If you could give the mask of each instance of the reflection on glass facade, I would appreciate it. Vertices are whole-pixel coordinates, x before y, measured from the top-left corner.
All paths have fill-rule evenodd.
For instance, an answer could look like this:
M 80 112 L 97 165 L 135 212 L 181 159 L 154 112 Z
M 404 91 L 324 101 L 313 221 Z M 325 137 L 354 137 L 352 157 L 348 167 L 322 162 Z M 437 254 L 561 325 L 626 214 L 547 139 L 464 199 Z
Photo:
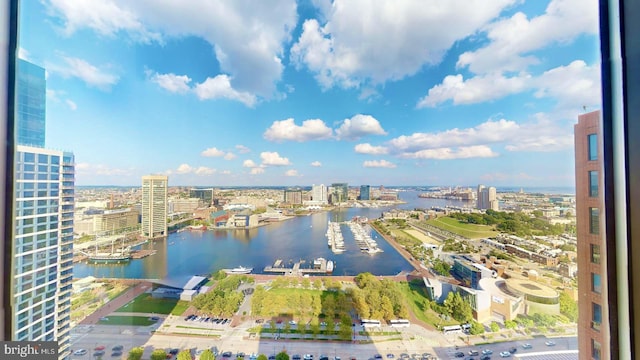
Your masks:
M 360 190 L 360 200 L 371 200 L 370 195 L 370 185 L 361 185 Z
M 17 144 L 39 147 L 45 147 L 45 120 L 46 98 L 46 90 L 45 69 L 24 60 L 19 60 L 17 64 L 17 93 L 16 124 Z

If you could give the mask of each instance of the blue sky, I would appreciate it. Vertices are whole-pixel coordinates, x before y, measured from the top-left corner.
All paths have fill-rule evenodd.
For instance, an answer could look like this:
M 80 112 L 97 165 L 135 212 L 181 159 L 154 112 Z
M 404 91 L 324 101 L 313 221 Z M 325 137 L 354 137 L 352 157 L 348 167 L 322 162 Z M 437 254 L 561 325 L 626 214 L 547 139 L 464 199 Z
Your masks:
M 47 69 L 47 147 L 75 152 L 78 185 L 138 185 L 145 174 L 169 174 L 170 185 L 306 185 L 347 181 L 350 185 L 426 185 L 573 186 L 573 126 L 581 112 L 600 109 L 598 18 L 596 0 L 439 0 L 401 1 L 365 0 L 305 1 L 200 1 L 156 0 L 41 0 L 21 3 L 20 57 Z

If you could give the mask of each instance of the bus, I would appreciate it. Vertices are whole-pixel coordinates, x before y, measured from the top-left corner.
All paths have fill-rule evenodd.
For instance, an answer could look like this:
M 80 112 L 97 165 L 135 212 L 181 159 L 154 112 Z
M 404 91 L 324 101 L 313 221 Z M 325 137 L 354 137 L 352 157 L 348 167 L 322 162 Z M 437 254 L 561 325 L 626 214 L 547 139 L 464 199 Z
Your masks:
M 392 327 L 408 327 L 410 326 L 410 322 L 408 320 L 404 319 L 397 319 L 395 320 L 390 320 L 389 322 Z
M 443 326 L 442 330 L 444 335 L 445 334 L 458 333 L 462 333 L 463 328 L 459 325 L 452 325 L 448 326 Z
M 381 326 L 381 322 L 379 320 L 363 319 L 361 321 L 362 326 L 367 327 L 379 327 Z

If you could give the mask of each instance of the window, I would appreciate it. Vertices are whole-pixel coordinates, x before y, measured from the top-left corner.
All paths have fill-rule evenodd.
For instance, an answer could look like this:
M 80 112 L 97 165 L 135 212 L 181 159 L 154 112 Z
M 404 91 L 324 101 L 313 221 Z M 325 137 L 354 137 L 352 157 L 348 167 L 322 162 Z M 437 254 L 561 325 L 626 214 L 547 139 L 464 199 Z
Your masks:
M 595 244 L 590 244 L 590 253 L 591 263 L 596 264 L 600 264 L 600 246 Z
M 591 288 L 593 292 L 600 294 L 601 292 L 601 278 L 600 274 L 595 273 L 591 273 L 591 277 L 592 279 L 591 284 L 592 282 Z
M 597 208 L 589 208 L 589 231 L 591 234 L 598 235 L 599 233 L 599 209 Z
M 597 134 L 589 134 L 588 137 L 588 160 L 590 161 L 594 161 L 598 160 L 598 147 Z
M 589 196 L 592 197 L 598 197 L 598 171 L 589 171 Z
M 602 349 L 601 344 L 597 341 L 593 339 L 591 339 L 591 349 L 592 349 L 591 353 L 592 359 L 596 360 L 600 360 L 602 355 Z
M 602 320 L 602 307 L 601 305 L 596 303 L 592 303 L 592 329 L 600 331 L 600 328 Z

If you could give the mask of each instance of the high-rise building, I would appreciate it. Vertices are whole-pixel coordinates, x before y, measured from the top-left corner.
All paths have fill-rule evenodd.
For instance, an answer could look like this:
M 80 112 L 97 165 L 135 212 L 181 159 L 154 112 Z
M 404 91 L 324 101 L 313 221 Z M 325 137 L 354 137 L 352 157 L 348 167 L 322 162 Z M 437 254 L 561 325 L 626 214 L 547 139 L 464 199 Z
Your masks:
M 499 204 L 497 198 L 497 192 L 495 187 L 486 187 L 483 185 L 478 185 L 477 192 L 477 209 L 482 210 L 490 209 L 495 211 L 499 210 Z
M 291 204 L 302 204 L 303 199 L 302 198 L 302 190 L 300 189 L 288 189 L 284 191 L 284 203 Z
M 46 88 L 45 69 L 24 60 L 18 60 L 17 65 L 17 81 L 16 124 L 17 144 L 38 147 L 45 147 L 45 123 L 46 101 Z
M 317 185 L 313 184 L 315 185 L 312 185 L 311 195 L 311 199 L 314 203 L 321 204 L 326 204 L 328 201 L 327 188 L 324 184 Z
M 333 183 L 331 186 L 332 190 L 331 195 L 331 203 L 337 203 L 346 202 L 348 199 L 348 184 L 346 183 Z
M 359 195 L 360 200 L 371 200 L 370 191 L 370 185 L 361 185 L 360 190 L 360 197 Z
M 15 131 L 17 144 L 16 151 L 14 185 L 14 230 L 12 245 L 15 264 L 12 270 L 12 318 L 11 340 L 22 341 L 57 341 L 59 345 L 59 359 L 70 357 L 70 315 L 73 272 L 74 164 L 73 153 L 44 149 L 45 141 L 46 86 L 45 69 L 23 60 L 18 60 L 16 83 L 16 112 Z
M 604 200 L 602 186 L 602 143 L 600 119 L 600 112 L 596 111 L 580 115 L 574 128 L 575 146 L 576 215 L 578 282 L 578 346 L 581 358 L 596 359 L 606 359 L 610 353 L 609 344 L 608 313 L 607 304 L 606 247 L 604 241 L 604 226 L 600 215 L 603 211 Z
M 196 198 L 201 199 L 204 206 L 209 207 L 213 205 L 214 197 L 214 189 L 212 188 L 203 189 L 199 188 L 193 188 L 195 189 L 190 189 L 190 197 L 192 198 Z
M 55 150 L 18 145 L 16 151 L 15 186 L 15 213 L 13 247 L 14 266 L 12 276 L 13 281 L 12 292 L 13 303 L 12 340 L 19 341 L 59 341 L 59 358 L 67 358 L 70 354 L 70 324 L 73 259 L 74 177 L 74 154 Z
M 146 237 L 162 237 L 168 235 L 167 215 L 168 211 L 167 197 L 168 193 L 168 177 L 163 175 L 148 175 L 142 177 L 142 235 Z

